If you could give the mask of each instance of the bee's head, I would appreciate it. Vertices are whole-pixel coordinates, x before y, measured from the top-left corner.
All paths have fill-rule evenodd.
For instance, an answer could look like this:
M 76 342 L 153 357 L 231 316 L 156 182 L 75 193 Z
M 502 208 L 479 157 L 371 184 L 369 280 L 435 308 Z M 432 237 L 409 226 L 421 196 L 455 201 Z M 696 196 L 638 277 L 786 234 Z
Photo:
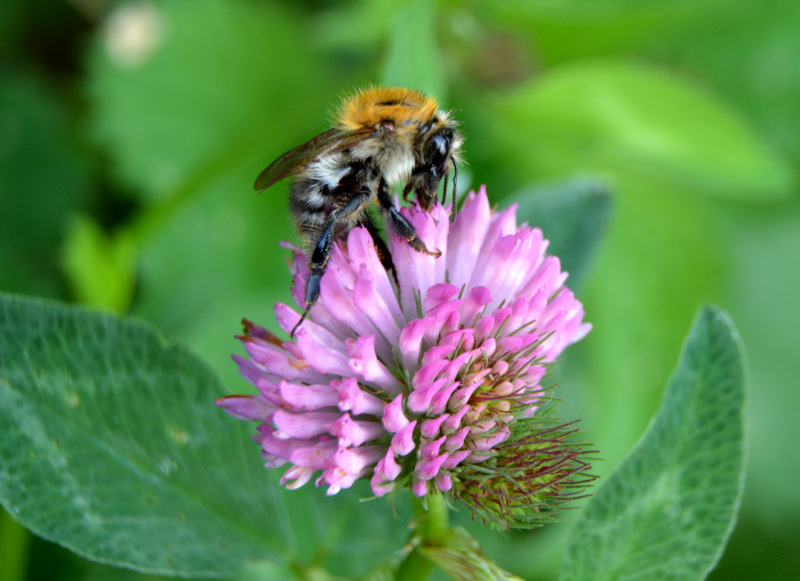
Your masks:
M 437 194 L 440 183 L 452 165 L 454 169 L 460 148 L 463 142 L 463 137 L 458 130 L 456 122 L 450 119 L 447 115 L 440 112 L 420 128 L 415 145 L 415 153 L 416 165 L 406 188 L 407 192 L 412 190 L 416 192 L 417 200 L 424 209 L 430 209 L 437 199 Z
M 457 125 L 445 115 L 438 115 L 421 127 L 415 153 L 418 167 L 423 166 L 428 171 L 432 171 L 436 173 L 443 173 L 447 168 L 448 163 L 458 152 L 463 140 L 457 129 Z

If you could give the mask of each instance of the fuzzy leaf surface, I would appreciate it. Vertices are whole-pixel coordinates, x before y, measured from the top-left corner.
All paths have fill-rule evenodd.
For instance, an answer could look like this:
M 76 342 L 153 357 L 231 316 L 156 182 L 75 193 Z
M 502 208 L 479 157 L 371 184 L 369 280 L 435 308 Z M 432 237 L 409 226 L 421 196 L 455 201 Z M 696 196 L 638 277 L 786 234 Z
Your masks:
M 201 576 L 226 574 L 238 569 L 245 558 L 271 558 L 292 544 L 276 490 L 263 486 L 257 496 L 248 469 L 251 450 L 246 432 L 211 404 L 223 391 L 215 374 L 184 347 L 168 344 L 150 325 L 48 302 L 3 295 L 0 301 L 0 432 L 0 498 L 7 510 L 32 531 L 85 556 L 109 563 L 156 573 Z M 257 530 L 252 524 L 254 516 L 274 525 Z
M 717 308 L 705 307 L 699 314 L 684 346 L 681 358 L 667 388 L 662 406 L 644 435 L 630 454 L 603 484 L 586 507 L 571 533 L 560 577 L 561 581 L 638 579 L 696 580 L 704 578 L 717 562 L 735 522 L 743 488 L 743 446 L 744 356 L 738 334 L 728 316 Z

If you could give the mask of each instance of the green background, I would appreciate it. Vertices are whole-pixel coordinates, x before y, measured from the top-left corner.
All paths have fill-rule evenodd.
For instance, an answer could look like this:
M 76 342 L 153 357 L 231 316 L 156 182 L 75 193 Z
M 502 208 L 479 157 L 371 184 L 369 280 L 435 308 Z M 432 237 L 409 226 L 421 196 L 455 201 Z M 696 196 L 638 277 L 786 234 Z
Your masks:
M 713 579 L 788 579 L 800 568 L 800 503 L 797 498 L 800 391 L 796 389 L 800 228 L 797 171 L 800 155 L 800 5 L 790 0 L 632 0 L 452 1 L 270 2 L 210 0 L 136 3 L 78 0 L 67 2 L 7 0 L 0 4 L 0 290 L 67 300 L 142 317 L 203 356 L 222 377 L 228 393 L 248 390 L 230 359 L 242 316 L 274 328 L 272 304 L 289 299 L 286 253 L 277 243 L 293 236 L 285 207 L 285 183 L 258 196 L 251 190 L 256 174 L 279 154 L 328 128 L 331 110 L 342 95 L 371 83 L 398 83 L 430 91 L 462 122 L 466 139 L 461 186 L 485 184 L 494 203 L 521 202 L 520 218 L 538 222 L 525 212 L 525 200 L 581 177 L 601 182 L 614 193 L 605 236 L 577 283 L 593 332 L 567 355 L 559 387 L 566 419 L 581 418 L 584 432 L 606 459 L 595 470 L 608 475 L 643 432 L 656 408 L 696 309 L 706 301 L 721 305 L 734 318 L 748 352 L 750 387 L 747 415 L 748 465 L 746 494 L 737 527 Z M 135 578 L 140 575 L 87 562 L 51 544 L 30 538 L 5 514 L 0 531 L 0 574 L 3 580 Z M 497 563 L 531 580 L 556 578 L 570 521 L 530 533 L 486 534 L 480 540 Z

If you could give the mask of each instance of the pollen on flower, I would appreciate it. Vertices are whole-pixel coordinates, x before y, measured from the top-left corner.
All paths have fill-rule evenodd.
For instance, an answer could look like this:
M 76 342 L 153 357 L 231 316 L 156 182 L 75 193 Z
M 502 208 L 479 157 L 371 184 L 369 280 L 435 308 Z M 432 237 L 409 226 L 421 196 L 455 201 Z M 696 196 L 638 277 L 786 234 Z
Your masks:
M 350 230 L 345 244 L 336 244 L 321 283 L 320 301 L 296 332 L 296 339 L 285 341 L 247 320 L 241 341 L 249 357 L 234 356 L 243 377 L 258 389 L 257 395 L 224 397 L 216 402 L 235 418 L 260 422 L 255 438 L 268 468 L 290 465 L 281 482 L 288 488 L 298 488 L 313 478 L 332 495 L 364 478 L 378 497 L 406 487 L 419 497 L 436 489 L 464 502 L 477 516 L 506 527 L 533 527 L 550 519 L 565 501 L 580 495 L 591 478 L 585 448 L 570 442 L 576 431 L 552 418 L 551 399 L 541 381 L 566 346 L 583 338 L 592 327 L 583 321 L 583 308 L 568 288 L 558 258 L 546 255 L 547 243 L 539 229 L 517 224 L 514 207 L 498 213 L 491 209 L 484 189 L 469 196 L 452 224 L 447 209 L 437 204 L 429 213 L 415 207 L 401 209 L 427 247 L 441 250 L 440 258 L 416 251 L 395 236 L 389 241 L 396 279 L 383 268 L 370 234 L 363 227 Z M 308 273 L 306 255 L 294 248 L 294 302 L 301 306 Z M 289 305 L 277 304 L 275 310 L 280 327 L 289 334 L 301 318 Z

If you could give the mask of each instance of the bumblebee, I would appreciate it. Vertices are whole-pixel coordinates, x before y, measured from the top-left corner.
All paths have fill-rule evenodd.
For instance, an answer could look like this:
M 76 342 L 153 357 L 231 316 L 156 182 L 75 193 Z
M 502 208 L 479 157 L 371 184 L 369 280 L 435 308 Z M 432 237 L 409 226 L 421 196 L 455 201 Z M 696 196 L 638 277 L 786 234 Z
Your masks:
M 405 202 L 412 191 L 422 209 L 430 210 L 438 198 L 439 183 L 445 178 L 445 201 L 447 176 L 451 167 L 454 173 L 452 198 L 455 202 L 458 153 L 463 139 L 449 113 L 439 109 L 436 100 L 417 91 L 403 88 L 368 88 L 344 100 L 337 114 L 335 127 L 280 156 L 259 175 L 254 188 L 261 191 L 288 177 L 295 176 L 290 188 L 289 208 L 299 235 L 311 250 L 309 262 L 310 274 L 305 288 L 304 313 L 292 332 L 292 337 L 319 299 L 321 281 L 335 241 L 344 238 L 353 227 L 363 226 L 370 232 L 384 266 L 391 269 L 391 257 L 367 211 L 369 202 L 375 202 L 382 211 L 387 228 L 406 241 L 417 251 L 439 257 L 440 251 L 426 247 L 411 224 L 394 206 L 389 188 L 404 182 L 403 197 Z

